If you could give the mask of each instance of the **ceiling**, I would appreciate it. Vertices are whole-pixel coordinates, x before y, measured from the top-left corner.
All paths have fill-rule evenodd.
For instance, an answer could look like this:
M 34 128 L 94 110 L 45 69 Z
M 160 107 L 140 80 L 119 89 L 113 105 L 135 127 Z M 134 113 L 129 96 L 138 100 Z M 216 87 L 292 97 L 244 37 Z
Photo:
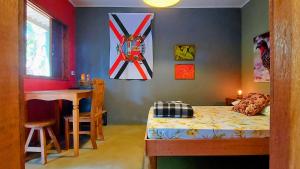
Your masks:
M 181 0 L 181 2 L 175 6 L 173 7 L 176 8 L 241 8 L 251 0 Z M 143 2 L 143 0 L 68 0 L 76 7 L 141 7 L 143 8 L 148 7 Z

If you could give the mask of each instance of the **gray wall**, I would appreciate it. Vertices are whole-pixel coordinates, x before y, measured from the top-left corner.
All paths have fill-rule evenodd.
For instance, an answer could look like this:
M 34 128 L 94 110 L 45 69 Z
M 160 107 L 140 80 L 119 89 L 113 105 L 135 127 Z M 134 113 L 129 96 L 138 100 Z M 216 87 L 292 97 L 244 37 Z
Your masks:
M 77 24 L 76 41 L 76 56 L 77 76 L 81 73 L 90 73 L 92 77 L 99 77 L 105 79 L 106 83 L 106 87 L 105 106 L 109 113 L 109 121 L 112 123 L 146 123 L 148 110 L 155 100 L 181 100 L 194 105 L 219 105 L 224 104 L 224 98 L 228 96 L 235 96 L 237 91 L 241 86 L 241 14 L 240 9 L 157 9 L 135 8 L 76 8 L 76 20 Z M 108 78 L 109 62 L 109 39 L 108 12 L 155 12 L 153 30 L 154 70 L 153 79 L 148 81 L 130 80 L 114 80 Z M 173 54 L 175 44 L 182 44 L 184 43 L 192 43 L 196 45 L 197 49 L 196 58 L 194 62 L 175 62 Z M 195 63 L 196 69 L 196 76 L 195 80 L 184 81 L 174 80 L 174 63 Z
M 254 55 L 253 46 L 253 38 L 261 34 L 269 31 L 269 0 L 251 0 L 248 4 L 243 7 L 241 12 L 242 14 L 242 71 L 242 88 L 245 93 L 254 92 L 260 92 L 268 94 L 270 93 L 270 83 L 266 82 L 267 83 L 260 83 L 254 82 L 254 78 L 253 65 L 254 67 L 253 59 Z

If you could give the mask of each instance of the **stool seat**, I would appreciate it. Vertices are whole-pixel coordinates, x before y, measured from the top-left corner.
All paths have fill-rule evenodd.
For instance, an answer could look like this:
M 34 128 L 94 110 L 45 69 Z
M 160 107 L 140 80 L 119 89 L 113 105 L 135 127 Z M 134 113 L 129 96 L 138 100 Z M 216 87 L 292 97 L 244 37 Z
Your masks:
M 51 126 L 56 123 L 55 122 L 54 120 L 47 120 L 49 121 L 44 121 L 30 122 L 26 122 L 25 125 L 26 128 L 39 128 Z

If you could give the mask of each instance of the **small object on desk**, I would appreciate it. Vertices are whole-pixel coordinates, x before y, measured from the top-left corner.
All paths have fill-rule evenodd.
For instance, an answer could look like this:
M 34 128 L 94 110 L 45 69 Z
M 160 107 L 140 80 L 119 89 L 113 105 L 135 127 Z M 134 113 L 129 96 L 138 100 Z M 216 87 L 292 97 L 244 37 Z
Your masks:
M 90 81 L 79 81 L 79 86 L 77 86 L 81 89 L 92 89 L 93 87 L 92 86 L 92 82 Z
M 84 80 L 82 80 L 82 77 L 78 83 L 78 87 L 81 89 L 92 89 L 92 82 L 90 78 L 90 76 L 88 73 L 85 78 L 84 76 Z
M 81 81 L 80 79 L 79 84 L 79 88 L 82 89 L 92 89 L 92 81 Z
M 80 81 L 85 81 L 85 74 L 83 72 L 81 75 Z
M 227 106 L 233 106 L 232 102 L 236 101 L 237 100 L 239 99 L 229 98 L 225 98 L 226 107 Z
M 88 74 L 82 73 L 80 79 L 78 83 L 78 87 L 81 89 L 92 89 L 92 83 L 91 79 L 90 74 Z

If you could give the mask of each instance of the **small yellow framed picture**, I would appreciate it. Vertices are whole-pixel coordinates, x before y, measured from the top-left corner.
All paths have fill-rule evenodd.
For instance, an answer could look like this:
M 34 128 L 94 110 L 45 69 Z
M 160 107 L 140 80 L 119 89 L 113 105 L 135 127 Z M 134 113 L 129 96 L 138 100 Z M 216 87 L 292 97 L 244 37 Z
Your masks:
M 185 44 L 180 44 L 175 46 L 175 61 L 191 61 L 195 60 L 196 49 L 195 45 Z

